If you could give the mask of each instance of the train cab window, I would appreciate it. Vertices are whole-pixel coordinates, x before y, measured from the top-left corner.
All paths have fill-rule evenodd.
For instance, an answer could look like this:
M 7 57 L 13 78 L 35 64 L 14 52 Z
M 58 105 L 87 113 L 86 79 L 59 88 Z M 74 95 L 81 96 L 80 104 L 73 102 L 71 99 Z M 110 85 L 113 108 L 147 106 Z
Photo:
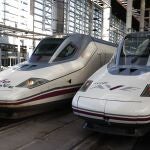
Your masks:
M 149 54 L 150 56 L 150 39 L 149 39 L 145 37 L 136 37 L 138 38 L 132 37 L 130 37 L 125 39 L 124 44 L 121 51 L 119 62 L 120 65 L 130 65 L 143 66 L 147 65 Z
M 59 54 L 54 61 L 61 61 L 69 59 L 73 57 L 76 51 L 76 47 L 72 44 L 68 44 Z
M 49 38 L 42 40 L 36 48 L 31 57 L 29 61 L 32 62 L 39 62 L 37 63 L 43 62 L 41 63 L 45 62 L 49 62 L 50 59 L 56 51 L 57 49 L 61 44 L 64 40 L 64 38 Z

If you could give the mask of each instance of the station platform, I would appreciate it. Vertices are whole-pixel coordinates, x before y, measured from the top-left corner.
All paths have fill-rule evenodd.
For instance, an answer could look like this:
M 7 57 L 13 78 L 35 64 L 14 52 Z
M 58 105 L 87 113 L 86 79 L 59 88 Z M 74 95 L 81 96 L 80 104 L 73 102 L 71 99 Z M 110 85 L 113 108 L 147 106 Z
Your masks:
M 54 150 L 58 149 L 62 150 L 77 149 L 75 148 L 80 149 L 79 145 L 85 140 L 93 135 L 93 132 L 83 130 L 82 127 L 83 121 L 78 118 L 74 116 L 71 110 L 59 110 L 61 111 L 50 112 L 31 117 L 19 122 L 18 122 L 14 125 L 9 125 L 5 127 L 0 128 L 0 150 Z
M 149 139 L 150 133 L 142 137 L 138 138 L 123 136 L 111 135 L 98 133 L 83 129 L 82 126 L 84 121 L 74 115 L 71 110 L 65 109 L 67 110 L 60 110 L 41 114 L 34 116 L 18 121 L 14 123 L 2 123 L 0 119 L 0 150 L 149 150 L 150 146 Z

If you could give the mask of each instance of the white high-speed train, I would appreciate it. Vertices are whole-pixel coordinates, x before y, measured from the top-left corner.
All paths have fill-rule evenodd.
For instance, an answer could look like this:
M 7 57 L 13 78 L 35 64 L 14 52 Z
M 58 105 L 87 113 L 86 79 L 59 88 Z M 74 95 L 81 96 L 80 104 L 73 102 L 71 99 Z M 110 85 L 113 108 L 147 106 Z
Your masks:
M 19 64 L 11 68 L 4 71 L 0 72 L 0 117 L 11 118 L 17 118 L 27 116 L 48 109 L 55 106 L 54 104 L 61 102 L 67 102 L 67 100 L 73 97 L 75 93 L 85 81 L 88 77 L 109 60 L 113 54 L 115 47 L 112 43 L 97 39 L 93 38 L 89 35 L 77 34 L 65 36 L 56 36 L 48 37 L 44 39 L 39 43 L 29 60 L 29 61 Z
M 126 35 L 124 39 L 120 43 L 117 50 L 109 63 L 105 65 L 90 77 L 84 84 L 76 94 L 73 100 L 72 105 L 73 110 L 75 114 L 83 118 L 85 121 L 84 127 L 97 131 L 107 133 L 119 134 L 135 136 L 139 136 L 144 134 L 148 131 L 150 131 L 150 32 L 138 32 Z

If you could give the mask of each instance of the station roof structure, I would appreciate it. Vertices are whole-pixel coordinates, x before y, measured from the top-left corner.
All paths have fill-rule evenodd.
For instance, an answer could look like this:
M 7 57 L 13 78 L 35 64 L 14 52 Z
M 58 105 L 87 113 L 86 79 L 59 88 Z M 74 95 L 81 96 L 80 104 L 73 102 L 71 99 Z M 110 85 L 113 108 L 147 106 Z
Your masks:
M 110 0 L 91 0 L 92 2 L 101 7 L 105 7 L 103 8 L 107 7 L 111 7 Z
M 113 14 L 124 21 L 125 22 L 126 22 L 126 18 L 127 4 L 127 0 L 93 0 L 89 0 L 94 3 L 100 7 L 104 8 L 109 7 L 111 7 L 112 11 Z M 42 36 L 47 36 L 47 34 L 35 32 L 33 31 L 29 31 L 22 29 L 17 28 L 5 25 L 0 23 L 0 33 L 1 35 L 5 35 L 9 36 L 25 38 L 32 39 L 41 39 Z M 133 10 L 132 25 L 134 29 L 139 30 L 139 24 L 140 10 L 140 6 L 141 0 L 133 0 Z M 150 30 L 148 25 L 150 16 L 150 7 L 149 9 L 150 4 L 150 0 L 145 0 L 145 9 L 146 7 L 145 16 L 145 30 Z
M 124 22 L 126 22 L 126 18 L 127 4 L 127 0 L 111 0 L 112 11 L 113 15 L 114 13 L 118 18 L 123 19 Z M 139 30 L 140 14 L 140 12 L 141 0 L 133 0 L 133 4 L 132 13 L 133 17 L 132 18 L 133 22 L 132 20 L 132 25 L 134 29 Z M 145 30 L 150 30 L 148 26 L 148 22 L 150 17 L 149 15 L 150 9 L 150 0 L 145 0 Z
M 40 39 L 41 36 L 47 36 L 47 34 L 44 34 L 36 32 L 26 30 L 13 27 L 4 25 L 2 24 L 0 24 L 0 33 L 3 35 L 11 36 L 16 37 L 18 37 L 30 39 L 36 39 L 34 40 L 38 39 L 36 40 Z

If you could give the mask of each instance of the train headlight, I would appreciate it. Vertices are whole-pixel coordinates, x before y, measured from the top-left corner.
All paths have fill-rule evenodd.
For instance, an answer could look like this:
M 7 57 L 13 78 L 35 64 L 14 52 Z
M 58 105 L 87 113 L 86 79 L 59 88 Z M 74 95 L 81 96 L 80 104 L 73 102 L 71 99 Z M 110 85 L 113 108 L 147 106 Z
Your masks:
M 41 85 L 46 83 L 50 81 L 45 79 L 39 78 L 31 78 L 23 82 L 16 86 L 17 87 L 21 87 L 30 88 L 28 89 L 34 88 Z
M 91 80 L 89 80 L 85 82 L 81 87 L 79 91 L 86 92 L 86 91 L 92 83 L 94 81 Z
M 141 95 L 141 97 L 150 97 L 150 84 L 148 84 L 143 91 Z

